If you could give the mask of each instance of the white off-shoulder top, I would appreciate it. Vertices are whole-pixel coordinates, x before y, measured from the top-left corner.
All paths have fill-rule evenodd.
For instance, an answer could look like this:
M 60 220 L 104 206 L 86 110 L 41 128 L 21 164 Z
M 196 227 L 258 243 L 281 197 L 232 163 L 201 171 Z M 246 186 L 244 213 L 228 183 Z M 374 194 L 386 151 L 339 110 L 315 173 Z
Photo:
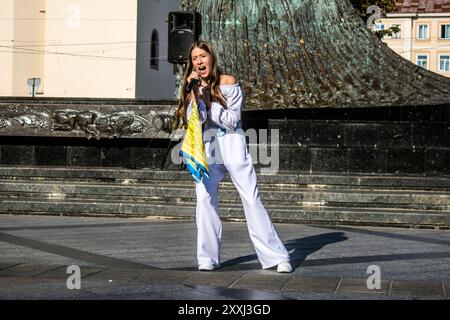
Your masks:
M 223 95 L 226 99 L 227 109 L 224 109 L 218 102 L 212 102 L 210 111 L 207 111 L 204 103 L 200 103 L 199 109 L 201 122 L 203 123 L 209 118 L 205 130 L 211 127 L 218 127 L 227 130 L 234 130 L 238 128 L 240 124 L 242 107 L 243 107 L 243 95 L 241 87 L 239 83 L 230 85 L 220 85 L 219 87 Z M 191 103 L 189 103 L 187 111 L 187 120 L 189 120 L 192 109 Z

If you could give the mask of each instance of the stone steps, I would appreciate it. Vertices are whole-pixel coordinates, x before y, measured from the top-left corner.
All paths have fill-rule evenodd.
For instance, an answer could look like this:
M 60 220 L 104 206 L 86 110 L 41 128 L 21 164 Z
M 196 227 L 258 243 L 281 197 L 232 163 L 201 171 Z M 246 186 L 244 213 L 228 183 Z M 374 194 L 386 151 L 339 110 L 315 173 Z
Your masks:
M 168 202 L 187 201 L 195 201 L 195 191 L 192 183 L 188 185 L 173 185 L 165 183 L 145 183 L 121 185 L 122 183 L 84 183 L 40 181 L 16 181 L 0 180 L 0 199 L 34 198 L 39 199 L 59 199 L 121 201 L 150 201 L 159 200 Z M 369 208 L 374 207 L 446 210 L 450 210 L 450 193 L 441 191 L 389 190 L 367 190 L 346 188 L 324 189 L 313 187 L 308 188 L 287 186 L 271 186 L 264 184 L 260 189 L 261 198 L 265 205 L 287 204 L 293 206 L 311 203 L 339 207 L 356 206 Z M 225 203 L 240 203 L 240 196 L 234 187 L 229 183 L 224 183 L 221 187 L 220 202 Z
M 299 223 L 361 225 L 392 226 L 411 227 L 446 228 L 450 226 L 450 216 L 448 212 L 433 210 L 422 211 L 418 210 L 397 209 L 359 208 L 342 208 L 307 206 L 302 207 L 284 206 L 285 207 L 266 206 L 266 207 L 274 222 L 294 222 Z M 31 201 L 25 200 L 2 200 L 0 213 L 17 214 L 36 214 L 66 216 L 130 217 L 164 216 L 174 218 L 194 218 L 195 210 L 195 202 L 188 203 L 170 204 L 157 202 L 153 203 L 138 203 L 134 202 L 126 203 L 122 202 L 112 203 L 108 201 L 81 201 L 35 200 Z M 224 219 L 244 219 L 242 206 L 235 204 L 230 204 L 225 207 L 220 208 L 220 216 Z
M 52 167 L 6 166 L 0 166 L 0 179 L 16 181 L 21 179 L 35 181 L 94 182 L 146 183 L 144 182 L 180 184 L 193 186 L 193 181 L 186 170 L 162 170 L 142 169 L 138 170 L 117 168 Z M 258 179 L 258 184 L 261 188 L 264 184 L 279 186 L 314 186 L 322 188 L 334 188 L 341 187 L 386 189 L 390 190 L 394 189 L 429 190 L 450 192 L 450 176 L 396 175 L 385 175 L 379 174 L 375 175 L 353 174 L 314 174 L 300 173 L 293 171 L 281 171 L 275 175 L 269 175 L 259 174 L 257 169 Z M 228 175 L 223 178 L 223 182 L 232 182 Z
M 258 175 L 261 199 L 273 219 L 279 222 L 402 226 L 450 228 L 450 177 L 343 175 L 319 175 L 282 172 L 276 175 Z M 66 168 L 0 167 L 0 214 L 36 214 L 59 215 L 132 217 L 163 216 L 177 218 L 195 218 L 195 194 L 194 183 L 186 171 L 138 170 L 92 168 Z M 219 199 L 220 214 L 223 219 L 244 219 L 241 200 L 228 175 L 222 183 Z

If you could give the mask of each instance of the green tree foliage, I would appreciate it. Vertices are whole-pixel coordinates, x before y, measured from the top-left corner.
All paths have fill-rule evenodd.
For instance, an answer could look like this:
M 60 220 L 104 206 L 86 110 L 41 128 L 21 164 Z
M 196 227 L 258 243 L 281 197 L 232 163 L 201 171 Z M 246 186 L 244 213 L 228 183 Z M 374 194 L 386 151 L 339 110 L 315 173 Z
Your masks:
M 366 22 L 373 13 L 367 13 L 367 9 L 372 5 L 376 5 L 380 8 L 382 12 L 382 16 L 385 16 L 386 13 L 395 11 L 396 9 L 395 0 L 350 0 L 357 14 Z M 380 39 L 387 35 L 391 36 L 395 33 L 400 32 L 400 28 L 396 27 L 392 27 L 385 30 L 373 31 Z
M 350 0 L 357 13 L 365 20 L 371 15 L 367 13 L 367 8 L 372 5 L 377 5 L 382 11 L 384 15 L 388 12 L 392 12 L 396 10 L 395 0 Z

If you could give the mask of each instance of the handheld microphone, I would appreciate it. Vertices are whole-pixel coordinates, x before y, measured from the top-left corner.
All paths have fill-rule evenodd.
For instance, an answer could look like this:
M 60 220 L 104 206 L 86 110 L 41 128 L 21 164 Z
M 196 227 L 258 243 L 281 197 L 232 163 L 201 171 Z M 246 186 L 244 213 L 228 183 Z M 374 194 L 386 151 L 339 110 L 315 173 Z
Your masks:
M 186 93 L 190 93 L 194 86 L 194 85 L 198 85 L 199 81 L 198 79 L 191 79 L 191 80 L 186 87 Z

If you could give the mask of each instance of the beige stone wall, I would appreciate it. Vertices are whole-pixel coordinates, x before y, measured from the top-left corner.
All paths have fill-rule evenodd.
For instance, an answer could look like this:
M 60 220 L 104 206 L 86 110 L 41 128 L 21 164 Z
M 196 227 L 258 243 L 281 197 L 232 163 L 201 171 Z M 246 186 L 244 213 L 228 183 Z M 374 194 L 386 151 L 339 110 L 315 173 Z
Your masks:
M 14 0 L 0 0 L 0 15 L 2 19 L 0 19 L 0 71 L 0 96 L 8 96 L 12 95 L 12 80 L 13 58 L 13 54 L 11 48 L 13 44 L 14 30 L 13 24 L 14 8 Z
M 45 56 L 45 96 L 78 97 L 135 98 L 137 6 L 137 0 L 47 0 L 46 25 L 46 41 L 49 45 L 47 48 L 48 52 Z
M 37 0 L 33 1 L 25 0 L 14 0 L 14 51 L 12 88 L 14 96 L 25 96 L 29 95 L 29 88 L 26 81 L 30 78 L 44 78 L 44 55 L 42 51 L 45 40 L 45 0 Z
M 30 96 L 26 79 L 34 77 L 41 78 L 40 96 L 53 97 L 82 97 L 135 98 L 136 64 L 137 9 L 137 0 L 0 0 L 1 17 L 7 18 L 0 20 L 0 45 L 9 46 L 0 50 L 0 96 Z

